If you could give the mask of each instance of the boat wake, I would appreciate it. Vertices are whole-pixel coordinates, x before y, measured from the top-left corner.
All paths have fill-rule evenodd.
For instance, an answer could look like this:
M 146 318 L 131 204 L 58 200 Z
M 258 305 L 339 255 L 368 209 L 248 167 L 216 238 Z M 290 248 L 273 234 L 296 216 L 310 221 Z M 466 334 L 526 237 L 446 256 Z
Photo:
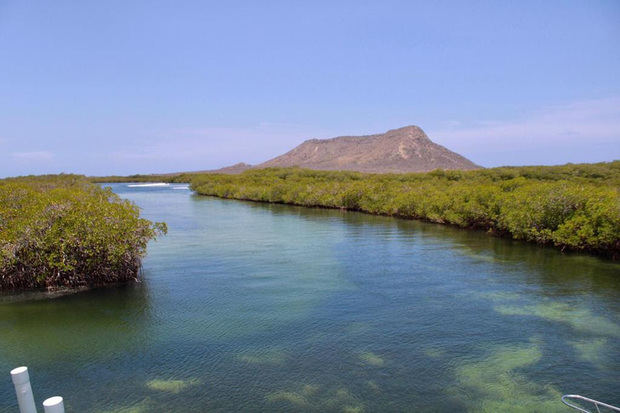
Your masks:
M 163 187 L 170 186 L 170 184 L 168 183 L 147 183 L 143 184 L 129 184 L 126 186 L 131 187 Z

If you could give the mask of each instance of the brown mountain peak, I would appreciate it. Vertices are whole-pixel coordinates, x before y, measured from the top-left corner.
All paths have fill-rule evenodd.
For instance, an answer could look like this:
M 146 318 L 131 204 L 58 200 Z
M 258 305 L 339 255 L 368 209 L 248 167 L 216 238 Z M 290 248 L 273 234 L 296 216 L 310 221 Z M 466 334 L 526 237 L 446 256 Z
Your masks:
M 411 125 L 403 127 L 389 130 L 383 135 L 390 135 L 411 136 L 420 136 L 427 137 L 423 130 L 419 127 L 415 125 Z
M 421 128 L 411 125 L 396 129 L 392 129 L 382 134 L 362 136 L 344 136 L 327 139 L 310 139 L 288 152 L 255 167 L 257 168 L 297 166 L 312 169 L 335 170 L 350 170 L 381 173 L 388 172 L 419 172 L 437 169 L 476 169 L 480 167 L 465 158 L 431 141 Z

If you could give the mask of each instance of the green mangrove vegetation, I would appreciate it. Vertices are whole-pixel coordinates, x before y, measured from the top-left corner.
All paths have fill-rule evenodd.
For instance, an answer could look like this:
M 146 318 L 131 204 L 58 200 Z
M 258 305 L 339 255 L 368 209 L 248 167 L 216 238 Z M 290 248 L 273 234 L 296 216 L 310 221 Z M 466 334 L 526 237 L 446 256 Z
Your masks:
M 45 289 L 90 287 L 133 280 L 139 276 L 141 258 L 145 254 L 148 241 L 167 231 L 165 223 L 153 223 L 140 217 L 138 207 L 130 202 L 121 199 L 109 189 L 103 189 L 79 175 L 58 175 L 18 177 L 0 180 L 0 290 Z
M 426 173 L 388 174 L 367 174 L 354 172 L 305 170 L 297 168 L 273 168 L 247 171 L 238 175 L 212 174 L 198 174 L 188 176 L 192 189 L 200 194 L 225 198 L 318 207 L 337 208 L 455 225 L 460 227 L 482 229 L 499 235 L 569 250 L 587 251 L 616 258 L 620 257 L 620 160 L 608 163 L 567 165 L 550 167 L 503 167 L 469 171 L 451 171 L 437 170 Z
M 188 183 L 193 174 L 133 174 L 135 175 L 123 176 L 116 175 L 106 176 L 95 176 L 86 178 L 93 183 L 124 183 L 147 182 L 156 182 L 179 183 Z

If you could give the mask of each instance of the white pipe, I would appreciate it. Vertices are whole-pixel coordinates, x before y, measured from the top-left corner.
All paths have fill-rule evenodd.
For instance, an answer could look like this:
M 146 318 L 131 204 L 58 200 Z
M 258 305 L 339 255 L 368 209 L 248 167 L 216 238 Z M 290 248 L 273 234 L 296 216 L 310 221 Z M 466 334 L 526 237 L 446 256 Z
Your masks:
M 43 403 L 45 413 L 64 413 L 65 411 L 64 409 L 63 398 L 59 396 L 55 396 L 45 400 Z
M 18 402 L 20 413 L 37 413 L 27 367 L 23 366 L 13 369 L 10 373 L 14 384 Z

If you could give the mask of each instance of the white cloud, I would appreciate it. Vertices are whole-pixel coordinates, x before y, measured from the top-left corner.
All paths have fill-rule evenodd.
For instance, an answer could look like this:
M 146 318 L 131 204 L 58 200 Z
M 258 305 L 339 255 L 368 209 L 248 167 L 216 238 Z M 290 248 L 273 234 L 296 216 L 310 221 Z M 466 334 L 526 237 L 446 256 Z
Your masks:
M 496 121 L 482 121 L 468 126 L 451 120 L 446 127 L 428 131 L 431 138 L 457 152 L 462 153 L 485 165 L 542 163 L 586 162 L 600 160 L 612 160 L 620 157 L 620 96 L 603 99 L 582 101 L 547 107 L 533 113 L 526 114 L 517 119 Z M 556 153 L 544 153 L 544 151 L 556 151 Z
M 166 137 L 156 137 L 151 139 L 143 145 L 133 145 L 114 152 L 112 156 L 114 160 L 156 161 L 160 160 L 175 161 L 180 165 L 184 162 L 197 162 L 206 168 L 226 166 L 232 163 L 241 162 L 255 163 L 262 162 L 289 150 L 306 139 L 326 135 L 326 131 L 315 127 L 309 133 L 309 129 L 299 125 L 264 122 L 254 126 L 242 127 L 220 127 L 188 128 L 171 130 L 165 133 Z
M 31 161 L 42 161 L 51 160 L 54 156 L 53 152 L 45 151 L 32 151 L 30 152 L 15 152 L 11 154 L 11 157 L 16 160 Z

